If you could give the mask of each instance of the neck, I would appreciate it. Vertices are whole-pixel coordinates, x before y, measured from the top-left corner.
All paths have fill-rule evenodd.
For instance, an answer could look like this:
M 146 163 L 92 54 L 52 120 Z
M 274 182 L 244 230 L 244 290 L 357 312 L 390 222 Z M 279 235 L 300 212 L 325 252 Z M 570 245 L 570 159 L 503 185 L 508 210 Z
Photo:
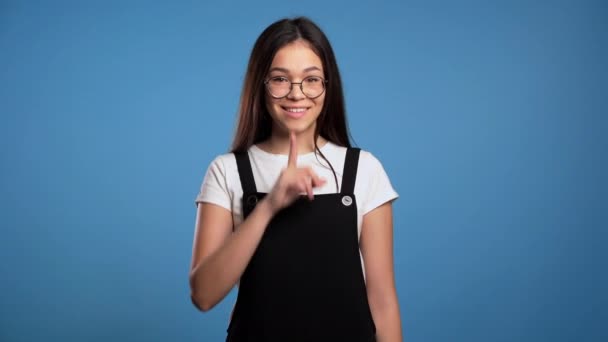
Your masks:
M 259 147 L 270 153 L 288 155 L 290 147 L 290 139 L 289 134 L 272 134 L 269 139 L 259 144 Z M 296 135 L 297 147 L 298 154 L 306 154 L 315 151 L 314 134 L 309 134 L 301 133 Z M 328 141 L 319 135 L 316 142 L 319 148 L 325 144 Z

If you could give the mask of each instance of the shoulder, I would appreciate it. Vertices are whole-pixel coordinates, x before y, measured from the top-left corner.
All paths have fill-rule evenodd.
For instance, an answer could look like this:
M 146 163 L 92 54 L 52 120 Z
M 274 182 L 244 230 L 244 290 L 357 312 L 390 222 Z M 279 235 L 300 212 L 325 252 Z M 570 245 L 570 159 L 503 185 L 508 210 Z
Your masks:
M 211 162 L 208 167 L 199 192 L 196 199 L 195 203 L 205 202 L 215 204 L 225 208 L 232 211 L 232 199 L 234 196 L 234 180 L 239 178 L 235 176 L 236 162 L 233 153 L 226 153 L 215 157 Z
M 360 149 L 357 170 L 357 174 L 363 174 L 364 177 L 370 176 L 383 171 L 384 169 L 379 159 L 369 151 L 358 147 L 359 151 Z M 338 170 L 342 170 L 348 148 L 343 146 L 340 146 L 329 141 L 322 149 L 324 154 L 334 166 L 336 166 Z
M 231 169 L 236 168 L 236 159 L 234 154 L 232 153 L 226 153 L 218 155 L 212 160 L 212 161 L 208 167 L 212 168 L 224 171 L 224 172 Z
M 375 155 L 370 152 L 365 150 L 361 150 L 359 160 L 357 175 L 357 181 L 355 187 L 355 192 L 361 199 L 361 209 L 364 214 L 370 211 L 384 203 L 395 199 L 399 196 L 393 187 L 389 178 L 381 162 Z
M 384 171 L 384 167 L 378 158 L 374 154 L 369 151 L 361 149 L 359 157 L 359 161 L 358 170 L 359 172 L 363 172 L 366 176 L 371 175 L 378 172 Z
M 205 183 L 221 183 L 225 187 L 229 188 L 235 179 L 235 173 L 238 179 L 238 173 L 236 159 L 234 153 L 225 153 L 216 156 L 211 162 L 208 167 L 207 172 L 205 176 Z

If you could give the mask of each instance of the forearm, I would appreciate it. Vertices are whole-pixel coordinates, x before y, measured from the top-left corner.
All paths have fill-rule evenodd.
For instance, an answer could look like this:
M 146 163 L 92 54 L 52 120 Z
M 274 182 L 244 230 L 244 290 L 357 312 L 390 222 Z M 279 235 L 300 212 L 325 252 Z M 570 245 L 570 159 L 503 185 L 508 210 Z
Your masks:
M 403 340 L 401 326 L 401 322 L 398 303 L 396 298 L 380 305 L 371 306 L 372 314 L 376 327 L 376 332 L 377 342 L 400 342 Z
M 217 251 L 206 258 L 191 271 L 190 278 L 191 295 L 194 303 L 200 310 L 207 311 L 221 301 L 238 281 L 252 257 L 261 239 L 268 224 L 274 215 L 274 213 L 266 200 L 262 200 L 247 218 L 240 224 L 236 230 Z

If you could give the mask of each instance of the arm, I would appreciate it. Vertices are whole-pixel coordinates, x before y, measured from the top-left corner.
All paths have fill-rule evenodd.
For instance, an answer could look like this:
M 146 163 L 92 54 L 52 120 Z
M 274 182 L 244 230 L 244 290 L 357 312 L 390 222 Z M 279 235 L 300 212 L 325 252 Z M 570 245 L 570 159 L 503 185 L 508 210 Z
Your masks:
M 274 215 L 266 200 L 262 200 L 245 221 L 241 224 L 236 232 L 232 233 L 233 223 L 231 213 L 226 209 L 212 204 L 202 203 L 198 205 L 190 278 L 191 298 L 195 306 L 203 311 L 208 311 L 224 298 L 240 278 L 259 243 L 267 225 Z
M 279 210 L 291 204 L 302 193 L 306 193 L 311 201 L 314 197 L 312 189 L 323 185 L 326 181 L 321 179 L 309 168 L 300 168 L 296 166 L 297 154 L 295 133 L 290 135 L 290 149 L 287 169 L 283 170 L 272 190 L 263 200 L 258 203 L 253 211 L 239 226 L 236 232 L 232 233 L 233 222 L 230 211 L 214 204 L 202 203 L 198 205 L 190 275 L 191 300 L 196 307 L 203 311 L 209 310 L 225 297 L 241 276 L 253 255 L 269 222 Z
M 401 321 L 395 284 L 393 258 L 393 235 L 392 204 L 388 202 L 364 215 L 363 219 L 360 245 L 365 267 L 367 293 L 371 311 L 377 330 L 376 335 L 379 342 L 385 342 L 402 341 Z

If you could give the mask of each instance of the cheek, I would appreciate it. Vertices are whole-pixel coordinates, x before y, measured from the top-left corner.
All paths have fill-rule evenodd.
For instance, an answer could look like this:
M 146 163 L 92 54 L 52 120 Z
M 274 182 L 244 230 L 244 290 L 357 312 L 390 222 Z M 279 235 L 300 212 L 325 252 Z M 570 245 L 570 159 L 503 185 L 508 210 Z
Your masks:
M 316 99 L 315 103 L 318 108 L 319 111 L 322 111 L 322 109 L 324 106 L 325 101 L 325 97 L 324 95 L 317 99 Z
M 272 116 L 274 116 L 276 111 L 276 104 L 272 99 L 267 96 L 265 98 L 265 106 L 268 113 Z

